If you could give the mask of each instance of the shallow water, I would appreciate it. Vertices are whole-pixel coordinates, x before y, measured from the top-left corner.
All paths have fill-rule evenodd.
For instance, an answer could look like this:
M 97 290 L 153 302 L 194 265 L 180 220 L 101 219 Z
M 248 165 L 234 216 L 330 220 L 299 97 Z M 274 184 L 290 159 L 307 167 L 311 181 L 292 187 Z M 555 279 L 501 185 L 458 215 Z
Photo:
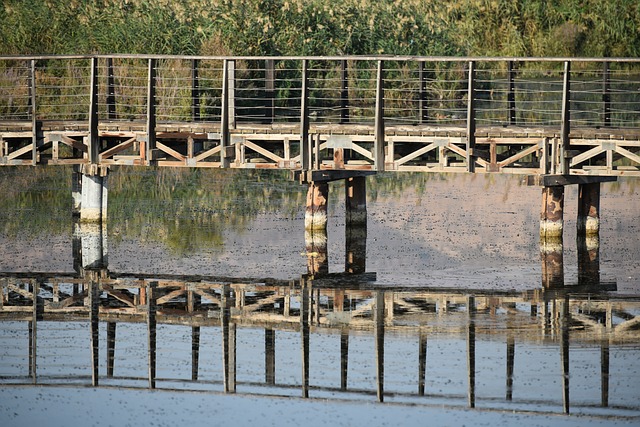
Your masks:
M 580 414 L 590 420 L 627 423 L 640 420 L 640 238 L 640 185 L 631 179 L 602 185 L 600 244 L 586 264 L 575 230 L 577 188 L 567 187 L 565 195 L 565 230 L 561 272 L 551 288 L 546 285 L 538 235 L 540 188 L 524 186 L 516 176 L 388 174 L 368 179 L 368 221 L 365 239 L 346 239 L 342 183 L 331 184 L 326 251 L 308 250 L 303 228 L 305 189 L 277 174 L 241 171 L 145 171 L 121 169 L 109 176 L 109 222 L 91 238 L 103 237 L 102 280 L 91 282 L 81 277 L 82 255 L 76 249 L 91 240 L 71 221 L 70 173 L 59 169 L 43 172 L 24 169 L 0 170 L 3 193 L 0 208 L 0 268 L 5 300 L 0 310 L 0 388 L 10 390 L 20 384 L 63 385 L 108 387 L 169 390 L 159 398 L 168 402 L 185 391 L 228 392 L 253 396 L 292 396 L 302 405 L 299 395 L 352 403 L 354 414 L 367 412 L 369 404 L 398 404 L 410 411 L 420 407 L 477 408 L 496 413 L 507 410 L 522 414 Z M 56 314 L 49 310 L 62 300 L 75 309 Z M 33 309 L 32 287 L 35 283 L 43 313 Z M 100 310 L 99 323 L 91 323 L 91 306 Z M 111 340 L 115 341 L 113 363 L 107 358 Z M 92 354 L 97 354 L 97 368 L 92 367 Z

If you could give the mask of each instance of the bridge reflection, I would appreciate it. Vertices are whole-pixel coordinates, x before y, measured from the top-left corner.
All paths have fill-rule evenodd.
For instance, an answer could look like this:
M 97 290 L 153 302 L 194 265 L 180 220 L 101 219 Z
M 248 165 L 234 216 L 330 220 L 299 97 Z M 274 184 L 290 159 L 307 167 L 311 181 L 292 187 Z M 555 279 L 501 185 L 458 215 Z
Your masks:
M 558 273 L 563 252 L 544 252 L 541 287 L 525 291 L 496 291 L 419 286 L 402 288 L 378 286 L 375 273 L 365 272 L 366 233 L 354 233 L 346 245 L 345 272 L 329 273 L 325 237 L 308 236 L 309 272 L 290 280 L 259 278 L 143 275 L 111 272 L 107 269 L 106 248 L 88 245 L 106 236 L 93 228 L 75 246 L 79 267 L 77 273 L 0 273 L 3 356 L 0 363 L 0 384 L 59 384 L 74 383 L 108 386 L 199 390 L 342 399 L 371 399 L 411 404 L 445 404 L 501 410 L 553 411 L 592 413 L 621 416 L 640 416 L 640 404 L 633 392 L 636 379 L 612 367 L 611 352 L 633 364 L 639 354 L 640 297 L 619 295 L 614 284 L 599 281 L 597 248 L 579 244 L 578 262 L 584 262 L 576 284 L 564 283 L 564 276 Z M 599 365 L 599 376 L 592 371 L 570 388 L 571 369 L 585 374 L 585 357 L 589 366 Z M 600 389 L 598 399 L 584 398 L 588 391 Z M 631 381 L 631 395 L 619 384 Z M 222 343 L 218 351 L 210 345 L 210 340 Z M 578 395 L 570 407 L 571 390 Z M 55 357 L 41 356 L 39 352 L 54 353 Z

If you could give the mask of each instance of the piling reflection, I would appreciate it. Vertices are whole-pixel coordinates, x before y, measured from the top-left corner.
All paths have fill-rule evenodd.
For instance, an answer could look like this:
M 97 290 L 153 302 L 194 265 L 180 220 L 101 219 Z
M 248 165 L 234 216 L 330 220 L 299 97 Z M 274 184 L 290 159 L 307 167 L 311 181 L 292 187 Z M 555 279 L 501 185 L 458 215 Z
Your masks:
M 479 289 L 431 288 L 427 286 L 399 288 L 375 286 L 375 273 L 365 271 L 366 232 L 346 240 L 344 272 L 331 273 L 325 262 L 311 262 L 307 274 L 288 280 L 192 276 L 154 276 L 108 272 L 106 258 L 93 255 L 107 252 L 93 230 L 86 241 L 96 243 L 94 247 L 76 242 L 79 270 L 78 274 L 0 274 L 2 289 L 0 316 L 3 330 L 12 332 L 1 337 L 0 384 L 53 384 L 75 382 L 83 384 L 174 389 L 186 389 L 339 399 L 373 399 L 410 404 L 445 404 L 500 410 L 593 413 L 594 398 L 584 396 L 598 389 L 597 404 L 606 416 L 640 416 L 640 401 L 632 395 L 637 379 L 611 367 L 611 353 L 630 366 L 640 357 L 640 300 L 615 293 L 615 284 L 599 282 L 598 247 L 587 241 L 578 245 L 579 283 L 564 283 L 562 252 L 543 258 L 541 287 L 527 291 L 492 292 Z M 52 349 L 46 340 L 61 333 L 57 325 L 88 325 L 89 341 L 83 327 L 59 348 Z M 577 385 L 570 382 L 574 371 L 582 371 L 585 358 L 588 366 L 599 366 L 599 375 L 586 375 Z M 39 351 L 67 360 L 57 365 Z M 315 258 L 320 246 L 314 242 L 308 249 Z M 141 348 L 140 341 L 145 341 L 143 358 L 131 348 Z M 6 354 L 13 347 L 28 358 Z M 580 364 L 571 359 L 577 348 Z M 144 359 L 145 373 L 136 367 Z M 78 239 L 86 236 L 82 224 Z

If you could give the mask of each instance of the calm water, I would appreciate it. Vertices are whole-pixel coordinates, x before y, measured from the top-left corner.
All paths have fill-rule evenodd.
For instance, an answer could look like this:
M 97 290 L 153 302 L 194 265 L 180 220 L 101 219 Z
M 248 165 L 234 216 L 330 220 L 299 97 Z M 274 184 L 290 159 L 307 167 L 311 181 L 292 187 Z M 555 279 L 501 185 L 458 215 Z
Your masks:
M 577 188 L 567 187 L 565 199 L 565 231 L 563 251 L 554 256 L 554 283 L 549 287 L 542 273 L 550 269 L 541 256 L 538 235 L 540 188 L 521 185 L 519 177 L 493 176 L 390 174 L 368 179 L 368 230 L 345 235 L 343 184 L 331 184 L 328 234 L 311 245 L 302 228 L 306 189 L 276 174 L 241 171 L 140 171 L 126 168 L 111 174 L 109 184 L 109 220 L 100 230 L 74 224 L 70 210 L 70 170 L 0 169 L 0 278 L 4 293 L 0 314 L 0 410 L 13 425 L 22 425 L 38 412 L 3 397 L 55 392 L 65 408 L 81 400 L 77 388 L 94 385 L 103 393 L 136 393 L 131 399 L 153 399 L 159 409 L 196 391 L 218 398 L 235 394 L 249 400 L 265 395 L 265 400 L 228 403 L 242 412 L 248 404 L 269 419 L 273 405 L 288 405 L 290 413 L 309 411 L 308 400 L 338 403 L 351 421 L 314 418 L 315 424 L 363 424 L 374 414 L 393 423 L 398 410 L 410 425 L 426 409 L 450 426 L 481 419 L 496 423 L 505 412 L 544 424 L 572 423 L 640 423 L 640 182 L 628 180 L 602 185 L 600 247 L 590 244 L 588 252 L 576 239 Z M 100 272 L 86 272 L 79 268 L 98 253 Z M 155 421 L 173 422 L 175 414 L 157 409 Z M 191 421 L 207 420 L 206 412 L 193 407 Z M 89 411 L 88 423 L 101 424 L 95 408 Z M 113 421 L 128 419 L 115 413 Z

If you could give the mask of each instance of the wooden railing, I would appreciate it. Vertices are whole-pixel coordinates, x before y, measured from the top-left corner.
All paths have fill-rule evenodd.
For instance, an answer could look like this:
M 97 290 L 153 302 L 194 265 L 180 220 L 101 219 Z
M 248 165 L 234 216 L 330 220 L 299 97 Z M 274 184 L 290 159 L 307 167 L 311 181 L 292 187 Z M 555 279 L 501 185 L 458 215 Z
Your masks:
M 309 170 L 322 168 L 322 161 L 333 156 L 318 151 L 342 148 L 355 153 L 353 159 L 375 170 L 430 170 L 455 170 L 496 172 L 515 167 L 522 158 L 537 157 L 534 167 L 518 166 L 520 173 L 573 173 L 622 174 L 616 166 L 631 166 L 631 174 L 640 173 L 640 91 L 640 58 L 479 58 L 375 56 L 367 57 L 205 57 L 122 55 L 0 57 L 0 130 L 3 134 L 2 164 L 28 159 L 38 164 L 38 154 L 59 142 L 79 151 L 84 143 L 85 154 L 77 153 L 70 158 L 94 164 L 105 162 L 118 144 L 129 141 L 122 151 L 140 142 L 144 145 L 136 157 L 141 163 L 164 159 L 193 166 L 214 154 L 220 158 L 210 166 L 248 167 L 238 148 L 248 140 L 240 134 L 277 134 L 294 142 L 286 156 L 258 144 L 248 148 L 258 157 L 275 167 Z M 158 143 L 161 139 L 186 138 L 193 133 L 205 134 L 214 147 L 197 152 Z M 586 172 L 584 166 L 594 160 L 607 171 Z M 72 130 L 85 132 L 86 142 L 70 136 L 63 134 Z M 112 133 L 132 131 L 115 144 Z M 31 145 L 11 140 L 30 136 Z M 64 123 L 55 128 L 46 128 L 52 122 Z M 337 134 L 346 135 L 346 139 L 326 137 Z M 463 168 L 449 167 L 458 162 Z

